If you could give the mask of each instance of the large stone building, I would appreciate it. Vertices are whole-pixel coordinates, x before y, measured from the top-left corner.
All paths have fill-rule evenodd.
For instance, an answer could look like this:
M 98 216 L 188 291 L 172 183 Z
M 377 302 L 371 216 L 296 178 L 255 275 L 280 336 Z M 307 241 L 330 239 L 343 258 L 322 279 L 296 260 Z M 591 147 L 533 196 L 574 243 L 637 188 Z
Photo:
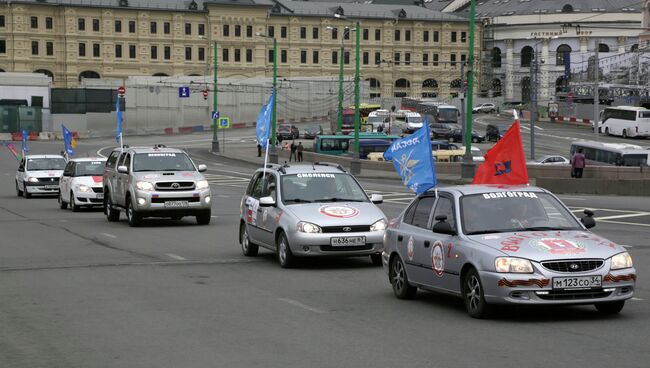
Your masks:
M 359 19 L 361 23 L 361 77 L 370 81 L 371 97 L 418 96 L 450 96 L 460 87 L 460 62 L 466 60 L 469 48 L 469 23 L 466 17 L 434 11 L 418 5 L 309 2 L 282 0 L 214 0 L 210 1 L 142 0 L 25 0 L 21 1 L 0 1 L 0 71 L 41 72 L 52 76 L 55 87 L 78 87 L 82 78 L 124 78 L 131 75 L 206 75 L 212 73 L 214 47 L 216 43 L 219 77 L 259 77 L 272 75 L 273 43 L 271 38 L 276 37 L 278 48 L 278 75 L 282 77 L 317 76 L 337 76 L 339 72 L 340 46 L 344 47 L 343 59 L 346 78 L 354 75 L 354 20 Z

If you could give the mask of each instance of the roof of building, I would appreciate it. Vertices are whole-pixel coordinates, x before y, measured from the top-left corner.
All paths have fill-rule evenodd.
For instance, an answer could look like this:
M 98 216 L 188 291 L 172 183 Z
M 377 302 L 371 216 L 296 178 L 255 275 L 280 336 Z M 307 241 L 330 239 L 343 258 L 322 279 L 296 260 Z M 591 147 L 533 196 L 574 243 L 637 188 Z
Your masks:
M 429 9 L 439 11 L 441 11 L 450 4 L 451 4 L 452 0 L 424 0 L 424 6 Z
M 579 14 L 590 13 L 641 13 L 642 7 L 638 0 L 581 0 L 580 2 L 565 0 L 477 0 L 476 9 L 476 13 L 477 17 L 509 16 L 518 15 L 545 15 L 567 13 Z M 469 6 L 466 5 L 459 8 L 458 12 L 469 13 Z

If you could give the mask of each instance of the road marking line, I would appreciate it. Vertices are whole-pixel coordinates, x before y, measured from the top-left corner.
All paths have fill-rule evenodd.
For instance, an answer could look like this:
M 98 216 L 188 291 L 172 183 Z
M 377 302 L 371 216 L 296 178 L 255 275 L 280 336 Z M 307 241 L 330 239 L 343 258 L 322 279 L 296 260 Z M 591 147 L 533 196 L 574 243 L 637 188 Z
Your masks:
M 601 222 L 618 224 L 634 226 L 639 226 L 650 227 L 650 224 L 648 224 L 629 222 L 615 221 L 609 220 L 601 220 Z
M 278 298 L 278 300 L 292 305 L 306 310 L 309 311 L 320 314 L 326 313 L 326 312 L 320 309 L 306 305 L 298 301 L 292 299 L 282 298 Z
M 594 220 L 601 220 L 599 221 L 614 219 L 619 219 L 623 218 L 636 217 L 650 215 L 650 212 L 639 212 L 637 213 L 628 214 L 622 215 L 607 216 L 601 217 L 594 217 Z
M 101 235 L 103 235 L 107 237 L 115 239 L 116 238 L 118 237 L 112 234 L 106 233 L 101 233 Z
M 166 253 L 168 254 L 164 254 L 170 258 L 181 261 L 187 260 L 186 258 L 170 253 Z
M 115 148 L 115 146 L 104 146 L 106 147 L 102 147 L 96 151 L 97 155 L 103 158 L 105 158 L 108 156 L 104 156 L 101 152 L 102 151 L 109 148 Z
M 628 245 L 618 244 L 625 248 L 626 248 L 630 249 L 628 248 L 633 248 L 633 247 L 632 245 Z
M 636 297 L 632 297 L 631 300 L 636 301 L 644 301 L 644 299 Z
M 220 195 L 216 195 L 216 197 L 221 198 L 230 198 L 230 196 L 226 195 L 218 194 Z

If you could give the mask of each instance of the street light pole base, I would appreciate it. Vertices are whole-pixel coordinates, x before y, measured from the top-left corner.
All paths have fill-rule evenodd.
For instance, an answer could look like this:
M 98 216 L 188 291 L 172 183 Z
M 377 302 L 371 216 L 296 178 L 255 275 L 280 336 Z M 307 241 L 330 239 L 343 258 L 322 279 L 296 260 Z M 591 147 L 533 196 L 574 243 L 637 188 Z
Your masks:
M 279 156 L 277 149 L 273 146 L 269 147 L 269 162 L 273 164 L 278 164 Z
M 461 178 L 464 179 L 471 179 L 474 177 L 476 169 L 476 165 L 472 160 L 472 158 L 464 158 L 462 163 L 461 164 Z
M 212 143 L 211 152 L 215 153 L 219 153 L 220 152 L 220 148 L 219 141 L 212 141 Z
M 353 175 L 357 175 L 361 173 L 361 164 L 359 156 L 357 153 L 353 154 L 352 160 L 350 164 L 350 173 Z

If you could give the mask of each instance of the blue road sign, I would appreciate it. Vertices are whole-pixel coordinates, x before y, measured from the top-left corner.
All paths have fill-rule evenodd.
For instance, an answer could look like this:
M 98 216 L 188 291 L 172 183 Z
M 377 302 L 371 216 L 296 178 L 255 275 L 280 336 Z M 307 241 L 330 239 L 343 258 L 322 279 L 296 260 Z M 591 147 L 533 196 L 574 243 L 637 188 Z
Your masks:
M 178 91 L 179 97 L 180 98 L 189 98 L 190 94 L 190 88 L 188 87 L 179 87 Z
M 218 129 L 226 129 L 230 128 L 230 121 L 229 117 L 222 117 L 224 118 L 219 118 L 218 125 Z
M 212 111 L 212 119 L 219 119 L 219 112 L 217 111 Z

